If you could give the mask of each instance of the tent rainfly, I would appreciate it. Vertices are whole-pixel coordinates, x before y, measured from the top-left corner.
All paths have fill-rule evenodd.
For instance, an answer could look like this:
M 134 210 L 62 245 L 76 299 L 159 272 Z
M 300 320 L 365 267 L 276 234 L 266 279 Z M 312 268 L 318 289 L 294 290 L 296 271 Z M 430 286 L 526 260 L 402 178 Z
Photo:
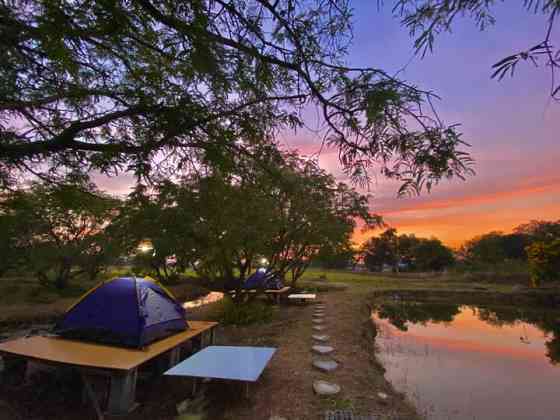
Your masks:
M 63 317 L 55 326 L 54 332 L 62 337 L 103 343 L 129 347 L 141 348 L 152 342 L 188 329 L 185 309 L 176 301 L 172 294 L 156 281 L 147 278 L 125 277 L 120 277 L 102 283 L 92 289 L 82 296 L 74 305 L 69 308 Z

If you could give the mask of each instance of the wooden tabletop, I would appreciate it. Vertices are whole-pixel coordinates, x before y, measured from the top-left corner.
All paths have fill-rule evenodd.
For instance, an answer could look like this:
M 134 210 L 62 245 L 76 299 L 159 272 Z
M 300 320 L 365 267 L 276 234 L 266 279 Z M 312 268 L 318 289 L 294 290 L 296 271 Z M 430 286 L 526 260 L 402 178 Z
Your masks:
M 218 323 L 207 321 L 189 321 L 189 328 L 185 331 L 155 342 L 140 350 L 92 343 L 55 337 L 33 336 L 0 343 L 0 353 L 20 356 L 29 359 L 73 365 L 106 369 L 130 370 L 155 357 L 170 350 L 196 336 L 215 327 Z

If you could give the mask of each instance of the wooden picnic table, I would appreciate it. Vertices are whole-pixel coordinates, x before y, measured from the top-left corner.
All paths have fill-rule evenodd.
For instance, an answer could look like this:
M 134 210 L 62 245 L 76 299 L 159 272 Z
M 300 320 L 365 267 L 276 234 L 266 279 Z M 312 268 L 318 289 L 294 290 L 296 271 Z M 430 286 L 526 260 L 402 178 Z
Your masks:
M 52 336 L 31 336 L 0 343 L 0 353 L 4 359 L 6 370 L 10 371 L 10 366 L 17 366 L 20 373 L 24 374 L 27 361 L 70 367 L 79 371 L 83 378 L 86 389 L 99 416 L 100 412 L 99 404 L 92 393 L 86 375 L 102 375 L 110 377 L 110 389 L 107 407 L 108 414 L 121 415 L 129 413 L 136 406 L 135 397 L 137 370 L 139 366 L 159 356 L 167 355 L 167 369 L 175 366 L 180 360 L 180 354 L 181 346 L 191 341 L 198 350 L 214 343 L 214 330 L 218 323 L 207 321 L 189 321 L 189 329 L 155 342 L 142 349 L 132 349 L 69 339 Z

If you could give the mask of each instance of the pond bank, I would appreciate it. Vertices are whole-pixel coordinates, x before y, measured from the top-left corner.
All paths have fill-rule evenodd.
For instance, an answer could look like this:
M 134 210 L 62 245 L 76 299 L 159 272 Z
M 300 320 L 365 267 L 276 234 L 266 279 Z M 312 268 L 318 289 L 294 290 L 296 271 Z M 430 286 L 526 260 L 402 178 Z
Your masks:
M 490 304 L 513 305 L 524 305 L 528 306 L 535 305 L 545 307 L 552 309 L 560 309 L 560 289 L 556 288 L 542 289 L 537 289 L 521 288 L 507 292 L 498 291 L 478 286 L 476 289 L 463 289 L 459 290 L 447 289 L 409 289 L 409 290 L 397 288 L 391 289 L 378 290 L 371 293 L 370 298 L 375 299 L 388 297 L 406 300 L 417 300 L 435 302 L 447 302 L 451 301 L 460 304 Z

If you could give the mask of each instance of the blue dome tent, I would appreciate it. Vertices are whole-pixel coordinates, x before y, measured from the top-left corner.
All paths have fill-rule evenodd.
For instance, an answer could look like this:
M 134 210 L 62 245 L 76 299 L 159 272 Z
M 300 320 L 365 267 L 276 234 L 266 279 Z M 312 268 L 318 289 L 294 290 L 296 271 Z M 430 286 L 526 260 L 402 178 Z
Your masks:
M 67 310 L 62 320 L 57 323 L 54 332 L 63 337 L 131 347 L 142 348 L 149 343 L 188 329 L 185 309 L 175 299 L 172 294 L 157 282 L 148 278 L 120 277 L 102 283 L 89 291 Z

